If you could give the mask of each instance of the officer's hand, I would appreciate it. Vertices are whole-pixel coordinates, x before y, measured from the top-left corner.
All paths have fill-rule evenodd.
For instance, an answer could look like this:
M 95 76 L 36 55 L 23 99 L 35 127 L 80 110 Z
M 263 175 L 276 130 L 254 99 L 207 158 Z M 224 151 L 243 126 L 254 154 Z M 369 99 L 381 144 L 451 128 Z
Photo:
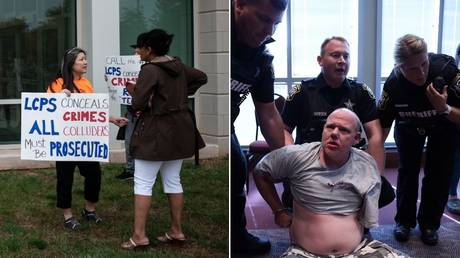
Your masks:
M 429 84 L 426 90 L 426 95 L 428 99 L 432 105 L 438 113 L 444 112 L 447 108 L 447 95 L 448 97 L 447 90 L 447 86 L 444 86 L 442 95 L 434 88 L 432 84 Z
M 284 211 L 283 211 L 275 213 L 275 223 L 279 226 L 283 228 L 286 228 L 290 226 L 292 222 L 292 216 L 290 212 L 286 210 Z

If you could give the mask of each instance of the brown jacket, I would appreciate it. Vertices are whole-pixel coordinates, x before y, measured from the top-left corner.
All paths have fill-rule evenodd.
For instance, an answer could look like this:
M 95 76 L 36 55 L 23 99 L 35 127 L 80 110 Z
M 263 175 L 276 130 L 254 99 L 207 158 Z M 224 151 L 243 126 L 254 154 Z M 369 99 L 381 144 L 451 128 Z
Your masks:
M 203 72 L 185 65 L 177 58 L 162 62 L 153 62 L 142 65 L 132 98 L 132 107 L 134 111 L 141 111 L 141 114 L 137 121 L 131 140 L 130 150 L 133 157 L 137 159 L 156 161 L 162 161 L 182 159 L 192 156 L 195 152 L 195 148 L 203 148 L 205 144 L 195 125 L 193 113 L 188 108 L 188 95 L 193 95 L 201 86 L 207 82 L 207 76 Z

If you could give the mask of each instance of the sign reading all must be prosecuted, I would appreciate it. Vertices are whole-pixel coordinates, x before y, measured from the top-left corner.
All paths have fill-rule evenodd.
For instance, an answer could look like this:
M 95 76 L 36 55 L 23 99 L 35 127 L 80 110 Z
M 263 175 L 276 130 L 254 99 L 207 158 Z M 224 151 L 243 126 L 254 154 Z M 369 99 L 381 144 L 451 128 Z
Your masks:
M 83 161 L 103 161 L 108 162 L 109 148 L 109 99 L 108 94 L 73 94 L 69 97 L 62 93 L 48 94 L 50 93 L 22 93 L 21 104 L 21 159 L 28 160 Z

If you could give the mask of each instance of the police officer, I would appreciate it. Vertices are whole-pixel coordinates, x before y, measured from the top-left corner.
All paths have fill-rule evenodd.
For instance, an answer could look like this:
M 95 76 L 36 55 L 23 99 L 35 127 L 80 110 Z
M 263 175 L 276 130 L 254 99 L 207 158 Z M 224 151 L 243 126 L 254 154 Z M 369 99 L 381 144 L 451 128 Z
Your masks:
M 381 173 L 384 171 L 384 151 L 380 123 L 378 119 L 374 95 L 366 85 L 346 78 L 350 66 L 349 44 L 345 38 L 335 36 L 324 40 L 321 46 L 321 52 L 317 59 L 318 63 L 321 67 L 321 72 L 317 78 L 305 81 L 293 87 L 287 100 L 282 116 L 286 129 L 290 134 L 297 127 L 295 144 L 317 141 L 321 141 L 321 135 L 327 116 L 338 108 L 345 107 L 355 112 L 363 123 L 364 131 L 368 139 L 368 145 L 367 152 L 373 156 Z M 382 191 L 379 203 L 380 208 L 390 203 L 394 198 L 394 192 L 387 180 L 382 177 Z M 283 204 L 292 208 L 292 197 L 288 183 L 284 183 L 285 189 L 283 195 Z
M 284 146 L 283 124 L 280 116 L 274 105 L 274 76 L 272 66 L 272 56 L 266 51 L 266 45 L 274 40 L 271 37 L 275 30 L 277 24 L 281 22 L 285 10 L 287 6 L 287 0 L 236 0 L 232 2 L 231 67 L 231 177 L 231 247 L 232 253 L 246 253 L 257 254 L 267 252 L 270 248 L 270 242 L 249 234 L 246 229 L 246 220 L 244 212 L 246 200 L 244 186 L 247 176 L 247 167 L 245 158 L 241 150 L 233 125 L 240 111 L 239 107 L 246 97 L 251 94 L 260 122 L 261 129 L 264 136 L 271 148 L 278 148 Z
M 453 155 L 460 136 L 454 124 L 460 122 L 460 76 L 453 57 L 441 54 L 428 54 L 426 42 L 418 36 L 407 34 L 398 39 L 394 52 L 395 66 L 384 85 L 382 96 L 379 102 L 378 109 L 385 139 L 388 135 L 392 123 L 395 119 L 394 133 L 400 161 L 397 182 L 397 212 L 395 217 L 396 225 L 393 232 L 397 241 L 408 241 L 411 228 L 415 227 L 418 221 L 422 241 L 428 245 L 436 245 L 438 241 L 437 231 L 448 196 L 449 182 L 452 173 Z M 421 193 L 421 203 L 416 217 L 418 191 L 419 173 L 424 146 L 426 139 L 426 155 Z

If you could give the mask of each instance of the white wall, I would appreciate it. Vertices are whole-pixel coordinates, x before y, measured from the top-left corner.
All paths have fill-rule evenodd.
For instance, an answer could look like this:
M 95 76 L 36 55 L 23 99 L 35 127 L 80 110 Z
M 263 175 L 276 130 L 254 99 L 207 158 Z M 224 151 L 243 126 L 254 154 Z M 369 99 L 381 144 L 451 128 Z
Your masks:
M 229 0 L 201 0 L 199 1 L 194 1 L 194 28 L 195 66 L 205 72 L 208 76 L 208 83 L 201 88 L 197 96 L 196 107 L 196 111 L 199 128 L 202 135 L 207 144 L 205 151 L 209 154 L 222 156 L 228 154 L 229 142 L 229 92 L 228 88 L 229 82 Z
M 94 0 L 90 1 L 86 0 L 77 0 L 77 45 L 87 50 L 89 67 L 87 77 L 92 83 L 96 93 L 108 93 L 107 85 L 104 79 L 105 56 L 110 56 L 119 55 L 120 30 L 119 7 L 119 0 Z M 118 127 L 110 123 L 110 160 L 113 162 L 124 162 L 124 143 L 115 139 Z M 117 99 L 111 99 L 110 104 L 110 115 L 120 115 L 120 105 Z

